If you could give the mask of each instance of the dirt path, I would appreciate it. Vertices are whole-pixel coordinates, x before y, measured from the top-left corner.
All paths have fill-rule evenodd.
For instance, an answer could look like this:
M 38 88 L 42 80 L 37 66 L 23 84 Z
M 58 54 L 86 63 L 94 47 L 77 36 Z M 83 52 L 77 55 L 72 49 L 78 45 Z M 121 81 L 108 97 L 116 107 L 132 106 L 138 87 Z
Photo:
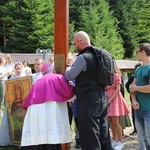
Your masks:
M 123 150 L 138 150 L 138 146 L 137 135 L 131 136 L 128 134 L 131 133 L 133 131 L 133 127 L 126 127 L 128 128 L 124 129 L 124 134 L 126 135 L 123 136 L 124 148 Z M 129 94 L 127 92 L 126 95 L 127 93 L 126 98 L 127 99 L 129 100 L 126 100 L 127 103 L 129 108 L 131 109 L 131 104 L 129 98 Z M 71 150 L 76 150 L 75 147 L 75 143 L 74 141 L 71 145 Z M 129 114 L 130 119 L 132 122 L 131 115 L 131 114 Z M 80 150 L 82 149 L 77 149 Z
M 125 145 L 123 150 L 138 150 L 138 148 L 137 135 L 131 136 L 128 134 L 132 132 L 133 128 L 131 127 L 129 127 L 125 129 L 124 132 L 125 136 L 124 134 L 123 139 Z M 71 145 L 71 150 L 77 150 L 75 149 L 75 145 L 74 141 Z M 82 149 L 77 149 L 80 150 Z

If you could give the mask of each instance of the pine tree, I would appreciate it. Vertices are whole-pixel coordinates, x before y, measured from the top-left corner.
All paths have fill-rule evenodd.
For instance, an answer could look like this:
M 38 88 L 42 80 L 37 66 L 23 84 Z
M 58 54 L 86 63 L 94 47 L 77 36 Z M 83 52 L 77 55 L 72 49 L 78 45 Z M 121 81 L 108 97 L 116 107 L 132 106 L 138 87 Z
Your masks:
M 38 48 L 49 48 L 53 47 L 53 29 L 54 15 L 53 4 L 52 0 L 48 0 L 44 1 L 37 0 L 31 1 L 33 0 L 11 0 L 3 7 L 1 7 L 3 12 L 6 16 L 1 20 L 4 22 L 5 26 L 5 30 L 7 37 L 7 52 L 30 52 L 28 53 L 34 52 Z
M 123 50 L 122 44 L 123 42 L 118 33 L 118 28 L 117 24 L 118 22 L 116 18 L 112 16 L 112 11 L 110 11 L 109 7 L 109 3 L 105 0 L 94 0 L 96 1 L 88 0 L 83 0 L 82 3 L 82 27 L 80 27 L 80 30 L 84 30 L 85 31 L 89 34 L 93 45 L 106 49 L 117 59 L 121 59 L 123 57 L 123 53 L 124 49 Z
M 150 26 L 149 28 L 150 22 L 150 1 L 148 0 L 137 0 L 135 4 L 134 3 L 133 12 L 135 16 L 136 22 L 136 23 L 134 27 L 135 27 L 137 35 L 137 38 L 136 39 L 138 44 L 141 43 L 146 42 L 150 42 Z
M 117 1 L 111 0 L 109 0 L 111 7 L 111 8 L 114 12 L 115 17 L 117 17 L 119 21 L 119 23 L 118 25 L 120 30 L 119 32 L 124 42 L 123 46 L 125 50 L 124 54 L 124 58 L 133 58 L 135 57 L 134 52 L 138 44 L 142 42 L 149 42 L 150 36 L 150 30 L 149 26 L 150 22 L 150 9 L 149 11 L 150 5 L 150 1 L 148 0 L 125 0 L 127 1 L 121 0 Z

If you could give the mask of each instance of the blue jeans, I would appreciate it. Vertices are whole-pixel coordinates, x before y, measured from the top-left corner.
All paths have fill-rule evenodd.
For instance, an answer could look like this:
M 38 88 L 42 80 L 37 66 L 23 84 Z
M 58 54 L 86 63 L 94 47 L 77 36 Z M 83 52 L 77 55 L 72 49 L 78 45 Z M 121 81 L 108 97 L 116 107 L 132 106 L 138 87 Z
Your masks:
M 150 111 L 145 111 L 135 110 L 135 118 L 136 126 L 138 133 L 138 137 L 141 143 L 142 143 L 143 140 L 145 145 L 146 149 L 146 150 L 150 150 Z M 142 136 L 141 138 L 139 137 Z

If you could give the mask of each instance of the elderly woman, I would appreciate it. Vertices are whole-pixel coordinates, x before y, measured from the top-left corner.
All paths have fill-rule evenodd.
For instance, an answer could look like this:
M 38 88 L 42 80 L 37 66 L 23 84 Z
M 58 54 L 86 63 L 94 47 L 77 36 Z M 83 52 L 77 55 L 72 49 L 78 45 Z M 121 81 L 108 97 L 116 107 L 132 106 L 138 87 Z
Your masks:
M 4 116 L 3 116 L 0 128 L 0 146 L 6 146 L 11 145 L 11 143 L 10 136 L 11 138 L 10 131 L 8 117 L 7 107 L 7 103 L 6 102 L 6 107 L 4 111 Z M 18 91 L 20 91 L 19 87 L 16 83 L 14 90 L 15 95 L 15 99 L 13 103 L 12 104 L 11 111 L 14 122 L 18 120 L 18 118 L 21 123 L 20 116 L 21 113 L 19 112 L 22 111 L 22 101 L 21 103 L 19 96 L 23 94 L 22 93 L 18 93 Z M 14 69 L 14 74 L 11 73 L 13 72 L 9 72 L 5 67 L 3 67 L 5 71 L 5 74 L 4 72 L 3 70 L 3 75 L 5 79 L 7 79 L 7 75 L 8 75 L 12 74 L 11 79 L 18 78 L 25 76 L 23 72 L 23 68 L 24 68 L 21 62 L 16 62 L 18 63 L 15 63 L 14 67 L 13 71 Z M 20 141 L 21 138 L 20 137 L 21 134 L 18 134 L 17 138 L 19 138 L 16 140 Z M 18 125 L 19 124 L 15 123 L 14 126 Z M 22 131 L 20 131 L 18 129 L 17 133 Z M 21 106 L 21 107 L 16 106 L 19 105 Z M 0 61 L 1 63 L 1 59 L 0 57 Z M 5 63 L 5 60 L 3 57 L 4 61 Z M 1 97 L 1 93 L 0 95 Z
M 74 89 L 65 79 L 63 75 L 53 73 L 53 66 L 50 64 L 45 64 L 42 68 L 43 77 L 38 80 L 34 85 L 30 91 L 24 103 L 23 108 L 27 109 L 26 115 L 24 121 L 23 130 L 22 135 L 21 146 L 23 150 L 34 150 L 32 149 L 41 150 L 61 150 L 61 143 L 70 143 L 71 141 L 71 134 L 68 115 L 67 105 L 66 101 L 72 98 L 74 94 Z

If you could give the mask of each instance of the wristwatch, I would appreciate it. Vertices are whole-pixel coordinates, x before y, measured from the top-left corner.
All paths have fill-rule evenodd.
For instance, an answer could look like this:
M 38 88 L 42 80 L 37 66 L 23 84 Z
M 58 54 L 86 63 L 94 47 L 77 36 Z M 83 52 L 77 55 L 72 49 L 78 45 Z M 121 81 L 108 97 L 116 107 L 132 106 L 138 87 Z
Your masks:
M 72 65 L 70 64 L 65 65 L 68 67 L 72 67 Z

